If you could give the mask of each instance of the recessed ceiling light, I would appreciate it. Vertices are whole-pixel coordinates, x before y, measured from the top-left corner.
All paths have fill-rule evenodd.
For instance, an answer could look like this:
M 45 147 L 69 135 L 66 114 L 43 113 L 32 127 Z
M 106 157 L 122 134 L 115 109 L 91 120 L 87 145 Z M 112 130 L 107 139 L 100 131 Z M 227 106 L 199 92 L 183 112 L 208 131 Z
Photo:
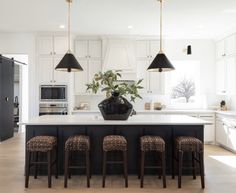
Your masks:
M 61 29 L 65 29 L 65 25 L 60 25 L 59 28 Z
M 224 9 L 226 10 L 222 10 L 221 13 L 227 13 L 231 14 L 232 13 L 236 13 L 236 9 Z
M 130 25 L 129 24 L 128 29 L 133 29 L 133 27 L 134 26 Z

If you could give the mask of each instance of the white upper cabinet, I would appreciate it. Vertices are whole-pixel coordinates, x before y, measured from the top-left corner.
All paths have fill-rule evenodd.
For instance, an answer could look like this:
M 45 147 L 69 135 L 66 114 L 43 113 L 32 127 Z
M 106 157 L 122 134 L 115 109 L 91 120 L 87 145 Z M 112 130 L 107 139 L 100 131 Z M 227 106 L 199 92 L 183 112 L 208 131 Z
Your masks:
M 142 86 L 145 88 L 140 92 L 144 93 L 153 94 L 162 94 L 163 92 L 164 79 L 159 72 L 148 72 L 147 69 L 157 54 L 158 54 L 160 46 L 159 45 L 160 41 L 158 40 L 138 40 L 136 44 L 137 67 L 138 71 L 138 79 L 143 79 Z
M 67 36 L 57 35 L 50 35 L 46 36 L 39 36 L 37 40 L 38 49 L 37 51 L 38 55 L 63 55 L 67 52 L 68 48 L 68 40 Z
M 38 36 L 37 41 L 37 48 L 38 66 L 39 72 L 38 70 L 39 83 L 52 84 L 67 84 L 69 81 L 69 74 L 66 72 L 56 71 L 55 68 L 62 58 L 67 51 L 68 49 L 68 41 L 67 36 L 61 35 L 41 35 L 43 36 Z
M 216 90 L 217 94 L 226 94 L 226 75 L 227 77 L 226 72 L 227 72 L 226 68 L 226 65 L 224 60 L 218 60 L 216 66 L 217 64 L 216 68 L 217 66 L 216 73 Z
M 81 72 L 75 73 L 74 78 L 74 93 L 79 95 L 80 94 L 86 94 L 90 93 L 85 89 L 87 89 L 86 84 L 90 83 L 92 80 L 95 74 L 102 70 L 102 45 L 101 40 L 91 39 L 92 40 L 82 39 L 78 39 L 76 40 L 75 41 L 75 54 L 78 59 L 79 62 L 83 69 L 83 71 Z
M 80 58 L 101 58 L 101 55 L 102 45 L 100 40 L 76 40 L 75 43 L 75 55 Z
M 38 49 L 37 51 L 39 55 L 52 55 L 53 53 L 53 36 L 41 36 L 37 38 L 38 42 L 37 40 Z
M 145 59 L 156 58 L 154 57 L 158 54 L 160 46 L 160 41 L 158 40 L 138 40 L 136 46 L 136 52 L 137 58 L 142 59 L 147 58 Z
M 234 54 L 236 54 L 236 34 L 232 34 L 234 35 L 229 36 L 226 38 L 216 43 L 216 55 L 217 59 L 221 59 L 221 58 L 230 56 Z

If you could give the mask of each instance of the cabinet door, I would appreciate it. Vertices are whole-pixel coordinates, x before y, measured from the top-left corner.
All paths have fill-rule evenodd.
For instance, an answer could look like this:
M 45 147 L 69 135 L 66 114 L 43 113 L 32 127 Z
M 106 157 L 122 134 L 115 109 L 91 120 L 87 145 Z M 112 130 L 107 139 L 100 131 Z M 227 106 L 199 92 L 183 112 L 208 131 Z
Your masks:
M 161 94 L 162 92 L 162 85 L 163 83 L 162 78 L 164 75 L 163 73 L 155 72 L 148 72 L 149 80 L 149 88 L 151 93 L 154 94 Z
M 88 41 L 86 40 L 76 40 L 75 45 L 75 53 L 76 57 L 81 58 L 87 58 L 88 54 Z
M 65 36 L 54 36 L 54 55 L 64 55 L 68 50 L 68 38 Z
M 88 68 L 89 66 L 88 73 L 89 73 L 88 76 L 88 82 L 91 83 L 94 77 L 94 75 L 102 70 L 102 65 L 101 60 L 92 59 L 88 61 Z
M 53 75 L 53 77 L 54 83 L 59 84 L 66 84 L 70 81 L 69 80 L 70 73 L 69 73 L 65 71 L 61 71 L 55 70 L 55 68 L 58 64 L 62 58 L 60 57 L 54 57 Z
M 222 145 L 227 146 L 227 137 L 228 133 L 227 131 L 228 129 L 226 125 L 221 120 L 217 119 L 216 122 L 216 142 Z
M 236 35 L 234 35 L 236 34 L 232 35 L 226 38 L 225 41 L 225 53 L 227 56 L 232 55 L 236 53 Z
M 39 75 L 39 83 L 53 83 L 53 66 L 54 68 L 53 61 L 53 57 L 40 57 L 38 61 Z
M 216 43 L 216 56 L 218 59 L 222 59 L 220 58 L 224 57 L 225 53 L 225 42 L 226 41 L 222 40 Z
M 236 92 L 236 84 L 235 86 L 236 80 L 236 57 L 232 56 L 231 57 L 227 57 L 225 60 L 225 64 L 227 69 L 226 76 L 227 74 L 226 79 L 226 88 L 227 94 L 235 94 Z
M 87 60 L 78 59 L 79 62 L 83 69 L 83 71 L 77 72 L 74 74 L 74 90 L 75 94 L 79 94 L 79 93 L 81 94 L 86 93 L 86 89 L 87 89 L 86 85 L 88 82 L 88 64 Z
M 228 129 L 228 147 L 233 150 L 236 150 L 236 126 L 230 126 Z
M 160 47 L 160 41 L 158 40 L 151 40 L 149 45 L 150 51 L 150 56 L 153 60 L 158 53 L 159 53 Z
M 227 72 L 225 62 L 224 60 L 220 60 L 217 62 L 217 66 L 216 81 L 216 90 L 217 94 L 226 94 L 226 70 Z
M 145 59 L 150 58 L 149 47 L 149 41 L 145 40 L 139 40 L 137 41 L 137 45 L 136 52 L 137 58 L 141 59 Z
M 38 54 L 41 55 L 52 55 L 53 53 L 53 37 L 51 36 L 42 36 L 37 38 L 38 50 Z
M 101 58 L 102 53 L 101 49 L 102 51 L 102 44 L 100 40 L 89 40 L 88 43 L 88 57 L 91 58 Z
M 143 86 L 144 88 L 140 90 L 140 93 L 147 93 L 151 92 L 149 90 L 149 78 L 148 74 L 147 69 L 149 62 L 146 61 L 148 60 L 138 60 L 137 63 L 137 75 L 138 79 L 143 79 L 142 83 L 141 84 L 142 88 Z

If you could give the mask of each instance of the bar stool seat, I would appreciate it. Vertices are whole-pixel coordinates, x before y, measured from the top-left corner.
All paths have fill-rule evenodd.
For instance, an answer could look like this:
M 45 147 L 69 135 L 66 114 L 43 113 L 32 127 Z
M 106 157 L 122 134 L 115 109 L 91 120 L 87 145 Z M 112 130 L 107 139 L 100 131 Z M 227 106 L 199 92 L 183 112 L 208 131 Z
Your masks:
M 90 176 L 91 178 L 90 171 L 90 140 L 89 136 L 81 135 L 76 135 L 68 138 L 65 143 L 65 166 L 64 183 L 64 187 L 67 188 L 68 181 L 68 177 L 69 169 L 86 169 L 87 183 L 87 187 L 90 187 Z M 72 156 L 71 156 L 73 152 L 81 152 L 85 153 L 85 166 L 77 165 L 72 165 Z
M 26 155 L 25 174 L 25 187 L 28 188 L 30 170 L 31 166 L 35 167 L 34 173 L 35 172 L 34 176 L 35 180 L 37 177 L 37 165 L 42 164 L 47 164 L 48 168 L 48 187 L 51 188 L 51 174 L 52 166 L 56 165 L 55 174 L 56 178 L 58 177 L 57 170 L 58 172 L 57 155 L 57 148 L 56 150 L 57 144 L 57 138 L 53 136 L 38 136 L 31 138 L 26 144 Z M 38 154 L 41 153 L 47 153 L 47 161 L 43 162 L 42 161 L 38 162 Z M 55 152 L 55 159 L 56 160 L 52 161 L 52 153 Z M 32 155 L 32 154 L 36 156 L 34 161 L 31 159 Z
M 163 183 L 163 187 L 166 188 L 166 173 L 165 152 L 165 142 L 162 138 L 158 136 L 154 136 L 146 135 L 147 136 L 142 136 L 140 139 L 141 160 L 140 181 L 140 187 L 143 188 L 144 174 L 144 170 L 145 168 L 160 169 L 162 170 Z M 145 156 L 146 152 L 152 152 L 150 151 L 158 152 L 160 155 L 161 165 L 153 166 L 145 166 Z M 160 174 L 159 177 L 160 178 L 161 178 Z
M 106 165 L 109 164 L 123 164 L 124 169 L 125 187 L 128 187 L 128 174 L 127 169 L 128 165 L 127 158 L 127 142 L 125 138 L 125 137 L 118 135 L 108 135 L 110 136 L 105 136 L 103 140 L 103 185 L 102 183 L 103 188 L 105 187 L 106 169 Z M 111 152 L 113 151 L 119 151 L 123 152 L 123 161 L 111 160 L 107 160 L 107 152 Z
M 57 143 L 57 138 L 53 136 L 37 136 L 32 138 L 27 142 L 26 147 L 27 151 L 36 152 L 34 151 L 45 152 L 52 150 L 56 145 Z
M 175 148 L 173 161 L 172 168 L 173 166 L 172 176 L 173 180 L 175 176 L 175 166 L 174 162 L 175 160 L 178 164 L 178 188 L 181 188 L 181 181 L 182 173 L 182 169 L 191 169 L 193 174 L 193 179 L 196 179 L 196 171 L 195 162 L 199 163 L 201 180 L 201 185 L 203 189 L 205 188 L 204 169 L 204 149 L 203 142 L 200 140 L 194 137 L 188 136 L 180 136 L 175 138 Z M 192 155 L 192 166 L 184 167 L 183 166 L 183 154 L 186 152 L 190 152 Z

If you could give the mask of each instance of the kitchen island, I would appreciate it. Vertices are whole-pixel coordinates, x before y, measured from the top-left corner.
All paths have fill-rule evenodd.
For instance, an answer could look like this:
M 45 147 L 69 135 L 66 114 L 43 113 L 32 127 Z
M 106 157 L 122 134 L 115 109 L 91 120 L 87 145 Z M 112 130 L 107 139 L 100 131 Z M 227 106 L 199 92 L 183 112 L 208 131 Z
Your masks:
M 208 122 L 200 119 L 184 115 L 136 115 L 131 117 L 125 121 L 106 121 L 100 116 L 92 116 L 86 115 L 82 116 L 74 115 L 46 115 L 44 116 L 36 117 L 22 124 L 26 125 L 26 141 L 35 136 L 42 135 L 49 135 L 56 136 L 58 140 L 58 155 L 59 173 L 64 174 L 64 144 L 68 137 L 74 135 L 88 135 L 91 140 L 91 156 L 92 174 L 101 174 L 102 170 L 102 146 L 103 138 L 108 135 L 122 135 L 127 139 L 128 145 L 128 174 L 138 174 L 139 166 L 138 168 L 139 152 L 139 138 L 144 135 L 157 135 L 162 137 L 166 143 L 166 169 L 167 174 L 171 174 L 171 164 L 174 140 L 176 136 L 193 136 L 203 141 L 203 133 L 204 125 L 208 124 Z M 118 166 L 114 168 L 108 168 L 108 173 L 122 173 L 122 167 Z M 41 168 L 39 172 L 44 175 L 45 171 Z

